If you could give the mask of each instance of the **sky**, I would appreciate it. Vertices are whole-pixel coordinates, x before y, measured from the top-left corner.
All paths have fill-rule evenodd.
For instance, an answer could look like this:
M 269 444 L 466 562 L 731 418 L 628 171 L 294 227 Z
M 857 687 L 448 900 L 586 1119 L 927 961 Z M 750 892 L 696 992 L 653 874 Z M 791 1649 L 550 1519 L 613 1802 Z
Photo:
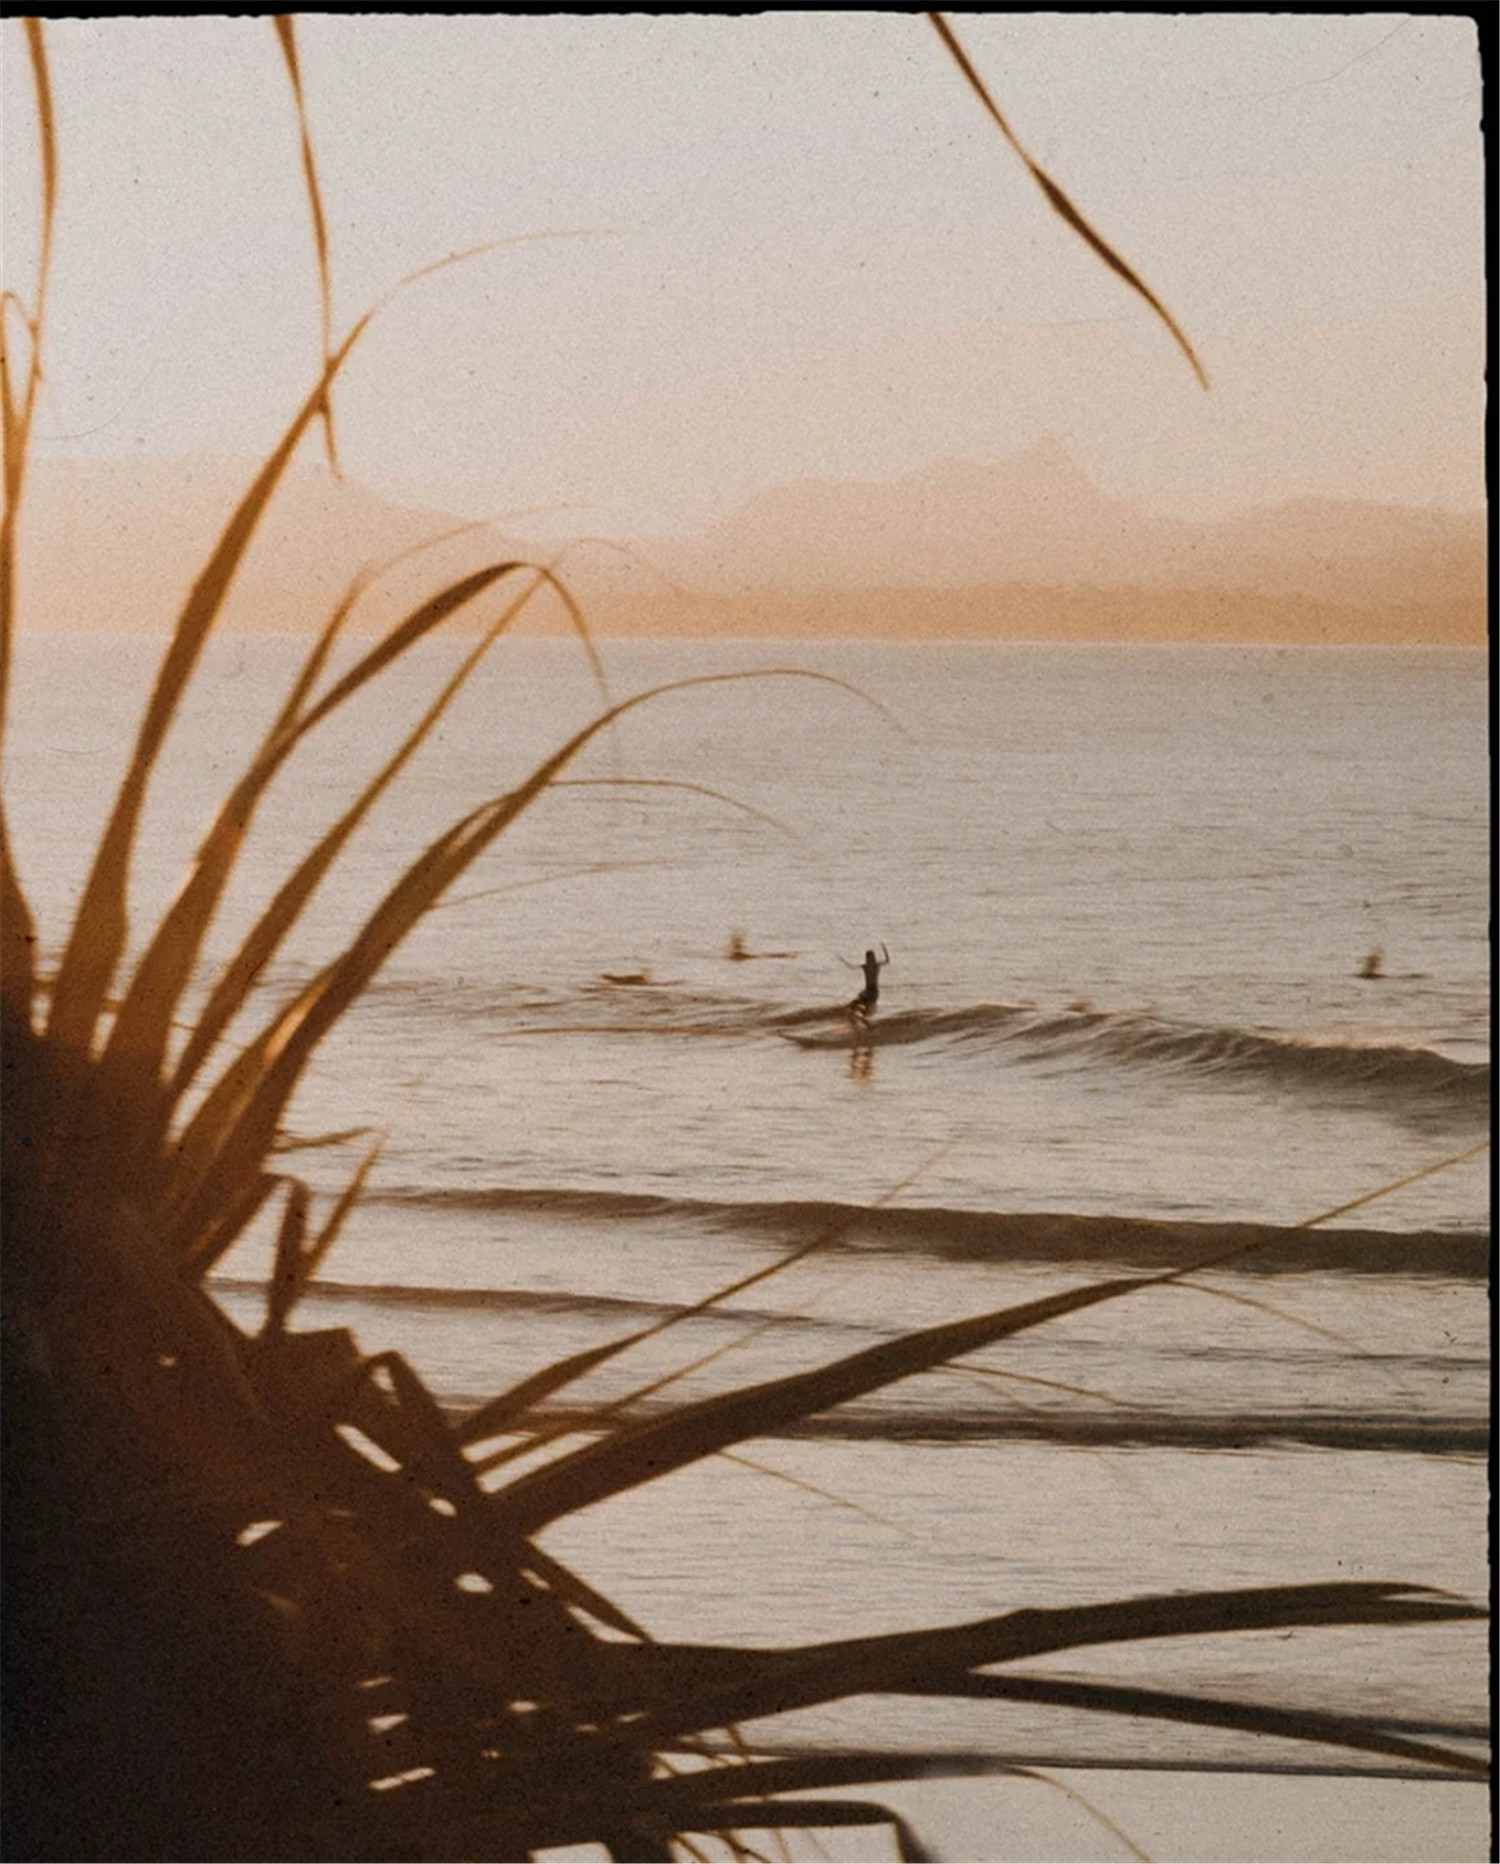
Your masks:
M 1196 345 L 1214 385 L 1205 396 L 1165 330 L 1054 216 L 920 14 L 829 13 L 726 16 L 305 16 L 297 30 L 328 220 L 338 330 L 409 270 L 483 241 L 518 241 L 415 284 L 381 312 L 335 391 L 346 470 L 395 502 L 476 518 L 563 507 L 525 522 L 535 533 L 637 536 L 696 529 L 767 486 L 802 479 L 891 480 L 939 459 L 1001 460 L 1044 435 L 1057 435 L 1105 492 L 1198 518 L 1308 495 L 1473 509 L 1483 503 L 1484 258 L 1480 72 L 1473 20 L 1435 13 L 953 14 L 953 25 L 1022 142 L 1167 304 Z M 37 448 L 42 456 L 253 453 L 269 447 L 314 378 L 319 356 L 316 274 L 289 87 L 267 19 L 207 17 L 49 21 L 62 180 Z M 30 297 L 35 230 L 35 130 L 20 28 L 5 24 L 5 284 Z

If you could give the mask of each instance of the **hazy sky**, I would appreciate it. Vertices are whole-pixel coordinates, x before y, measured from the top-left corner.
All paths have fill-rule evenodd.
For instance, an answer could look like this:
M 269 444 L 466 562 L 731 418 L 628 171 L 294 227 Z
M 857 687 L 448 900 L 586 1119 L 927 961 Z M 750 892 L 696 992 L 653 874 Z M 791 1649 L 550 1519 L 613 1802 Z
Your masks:
M 1106 491 L 1197 515 L 1306 493 L 1471 507 L 1482 502 L 1483 214 L 1480 78 L 1473 22 L 1438 14 L 952 15 L 956 27 L 1023 142 L 1169 305 L 1195 342 L 1215 385 L 1206 397 L 1152 315 L 1053 217 L 920 16 L 852 12 L 748 17 L 305 17 L 299 24 L 304 76 L 327 204 L 340 326 L 408 269 L 477 242 L 533 232 L 597 231 L 499 251 L 419 284 L 380 317 L 336 393 L 347 468 L 393 500 L 479 516 L 572 500 L 563 529 L 635 533 L 695 526 L 767 484 L 803 477 L 886 479 L 948 455 L 994 461 L 1044 434 L 1059 434 Z M 315 278 L 290 98 L 268 21 L 213 18 L 50 22 L 62 165 L 59 238 L 41 430 L 43 453 L 242 452 L 266 447 L 310 383 L 319 352 Z M 6 284 L 30 292 L 35 167 L 27 65 L 15 22 L 5 26 Z

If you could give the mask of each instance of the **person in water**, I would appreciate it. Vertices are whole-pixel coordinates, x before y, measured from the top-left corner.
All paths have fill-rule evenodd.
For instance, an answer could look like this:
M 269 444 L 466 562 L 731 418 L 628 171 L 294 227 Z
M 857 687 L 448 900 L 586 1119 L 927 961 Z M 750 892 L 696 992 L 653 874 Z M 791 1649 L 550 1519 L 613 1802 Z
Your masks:
M 881 950 L 882 956 L 878 960 L 873 950 L 866 949 L 862 966 L 853 968 L 861 968 L 864 976 L 864 986 L 848 1006 L 851 1013 L 859 1022 L 867 1021 L 875 1009 L 879 994 L 879 972 L 890 962 L 888 950 L 882 942 Z

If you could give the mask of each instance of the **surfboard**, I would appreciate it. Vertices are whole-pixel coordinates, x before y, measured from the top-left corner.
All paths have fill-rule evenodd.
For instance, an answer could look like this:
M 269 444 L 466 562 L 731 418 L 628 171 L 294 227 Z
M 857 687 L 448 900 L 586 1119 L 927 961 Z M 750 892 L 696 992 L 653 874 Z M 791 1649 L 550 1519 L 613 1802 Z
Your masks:
M 819 1032 L 803 1034 L 780 1030 L 776 1032 L 784 1039 L 803 1049 L 844 1049 L 868 1047 L 879 1038 L 878 1033 L 872 1026 L 867 1013 L 857 1013 L 846 1009 L 838 1013 L 841 1026 Z

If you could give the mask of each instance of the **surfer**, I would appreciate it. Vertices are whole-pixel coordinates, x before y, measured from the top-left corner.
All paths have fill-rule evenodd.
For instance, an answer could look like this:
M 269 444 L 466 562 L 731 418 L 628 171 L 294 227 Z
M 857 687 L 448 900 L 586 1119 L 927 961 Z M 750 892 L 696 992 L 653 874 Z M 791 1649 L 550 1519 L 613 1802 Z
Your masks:
M 873 950 L 867 949 L 861 966 L 855 966 L 841 959 L 850 969 L 862 969 L 864 978 L 864 986 L 848 1006 L 849 1012 L 856 1022 L 863 1023 L 868 1021 L 876 1006 L 879 994 L 879 972 L 890 962 L 887 947 L 882 942 L 881 949 L 882 956 L 878 960 Z

